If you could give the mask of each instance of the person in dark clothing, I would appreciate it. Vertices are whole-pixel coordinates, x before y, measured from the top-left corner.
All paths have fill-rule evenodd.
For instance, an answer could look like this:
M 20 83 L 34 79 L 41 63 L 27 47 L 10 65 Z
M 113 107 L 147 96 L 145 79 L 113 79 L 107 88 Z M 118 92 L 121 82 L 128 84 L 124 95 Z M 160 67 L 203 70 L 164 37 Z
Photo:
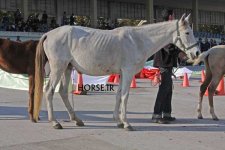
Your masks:
M 212 38 L 211 40 L 210 38 L 210 48 L 211 48 L 217 45 Z
M 45 10 L 42 15 L 42 22 L 43 24 L 47 24 L 48 15 L 47 14 Z
M 75 17 L 73 12 L 70 17 L 70 25 L 75 25 Z
M 207 38 L 205 38 L 205 43 L 202 45 L 204 45 L 202 51 L 202 52 L 207 51 L 209 48 L 210 50 L 210 44 Z
M 202 49 L 204 49 L 204 45 L 202 41 L 202 38 L 199 38 L 199 42 L 198 40 L 200 50 L 202 53 Z
M 62 19 L 62 25 L 67 25 L 67 18 L 66 11 L 64 11 Z
M 22 14 L 18 8 L 14 14 L 15 22 L 16 27 L 17 26 L 20 20 L 21 22 L 22 18 Z
M 224 38 L 221 38 L 221 43 L 220 41 L 219 45 L 225 45 L 225 41 Z
M 168 123 L 172 121 L 176 120 L 176 118 L 171 116 L 172 108 L 171 102 L 172 98 L 173 83 L 172 78 L 173 73 L 172 71 L 173 67 L 177 67 L 177 61 L 179 54 L 182 51 L 172 44 L 170 44 L 163 48 L 154 55 L 154 59 L 153 66 L 158 68 L 160 69 L 161 79 L 161 83 L 159 87 L 157 96 L 154 107 L 154 112 L 152 118 L 153 122 L 156 123 Z M 163 18 L 166 21 L 171 20 L 175 17 L 174 16 L 173 10 L 163 10 L 162 14 Z

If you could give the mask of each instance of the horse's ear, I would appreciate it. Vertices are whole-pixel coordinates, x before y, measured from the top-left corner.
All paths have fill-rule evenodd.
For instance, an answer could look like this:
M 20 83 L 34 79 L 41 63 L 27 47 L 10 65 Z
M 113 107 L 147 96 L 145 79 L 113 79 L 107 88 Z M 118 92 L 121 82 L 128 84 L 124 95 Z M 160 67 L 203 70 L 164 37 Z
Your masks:
M 186 14 L 184 13 L 181 18 L 180 20 L 182 23 L 185 19 Z
M 185 15 L 187 14 L 184 13 L 181 18 L 179 22 L 180 22 L 181 25 L 185 25 Z
M 190 18 L 191 14 L 191 13 L 185 18 L 185 22 L 186 21 L 189 23 Z

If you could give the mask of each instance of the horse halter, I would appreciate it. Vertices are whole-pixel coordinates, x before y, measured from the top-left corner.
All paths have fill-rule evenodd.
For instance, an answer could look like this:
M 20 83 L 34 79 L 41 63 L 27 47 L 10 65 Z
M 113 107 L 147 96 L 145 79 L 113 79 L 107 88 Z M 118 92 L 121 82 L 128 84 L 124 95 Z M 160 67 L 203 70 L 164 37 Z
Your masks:
M 198 42 L 195 42 L 197 43 L 190 45 L 192 46 L 187 47 L 184 45 L 180 36 L 179 26 L 179 22 L 178 20 L 176 24 L 177 36 L 174 43 L 175 44 L 179 41 L 181 45 L 184 49 L 184 51 L 187 51 L 196 46 L 198 46 Z

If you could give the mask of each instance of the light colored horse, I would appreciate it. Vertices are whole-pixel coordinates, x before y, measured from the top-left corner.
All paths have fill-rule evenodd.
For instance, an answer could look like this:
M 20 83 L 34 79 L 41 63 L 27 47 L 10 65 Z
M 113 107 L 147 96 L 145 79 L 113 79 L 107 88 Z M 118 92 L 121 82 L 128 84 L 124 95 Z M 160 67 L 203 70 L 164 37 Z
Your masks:
M 188 21 L 190 16 L 186 17 L 183 15 L 180 21 L 176 20 L 172 21 L 146 25 L 139 27 L 123 27 L 112 30 L 102 30 L 76 26 L 63 26 L 53 30 L 43 35 L 37 47 L 36 60 L 35 89 L 35 101 L 36 99 L 34 115 L 37 121 L 40 109 L 43 86 L 43 68 L 46 62 L 49 61 L 51 73 L 50 74 L 50 79 L 46 88 L 45 93 L 47 104 L 48 114 L 48 118 L 52 123 L 54 128 L 61 129 L 62 127 L 55 118 L 53 112 L 53 105 L 52 101 L 55 87 L 61 80 L 61 84 L 59 92 L 68 111 L 71 120 L 76 122 L 78 126 L 84 126 L 83 122 L 76 116 L 68 100 L 68 86 L 72 67 L 74 67 L 78 72 L 89 75 L 97 76 L 113 74 L 113 73 L 120 74 L 121 78 L 116 97 L 116 103 L 114 113 L 114 118 L 117 123 L 118 127 L 124 128 L 128 130 L 133 130 L 126 117 L 127 103 L 131 81 L 133 76 L 142 69 L 147 59 L 162 48 L 170 43 L 173 43 L 182 49 L 184 48 L 190 59 L 197 57 L 199 50 Z
M 199 55 L 198 59 L 196 59 L 194 64 L 198 64 L 199 62 L 204 60 L 205 68 L 206 72 L 206 76 L 205 81 L 201 84 L 200 89 L 199 97 L 199 101 L 197 110 L 198 114 L 198 119 L 203 119 L 202 112 L 202 102 L 204 94 L 206 91 L 208 86 L 208 97 L 210 109 L 210 113 L 212 116 L 213 120 L 218 120 L 218 119 L 214 111 L 213 98 L 213 96 L 220 81 L 225 73 L 225 45 L 219 45 L 213 47 L 207 51 Z

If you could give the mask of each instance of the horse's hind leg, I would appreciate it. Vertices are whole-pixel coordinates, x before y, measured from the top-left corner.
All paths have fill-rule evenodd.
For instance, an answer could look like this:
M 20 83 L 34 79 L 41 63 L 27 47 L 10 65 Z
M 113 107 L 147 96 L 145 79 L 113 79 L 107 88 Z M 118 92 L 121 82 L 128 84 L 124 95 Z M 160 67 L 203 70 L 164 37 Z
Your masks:
M 29 104 L 28 109 L 29 117 L 32 122 L 35 122 L 33 118 L 33 114 L 34 104 L 34 75 L 29 75 Z
M 84 123 L 76 116 L 74 111 L 69 102 L 68 95 L 68 87 L 70 80 L 72 68 L 68 67 L 64 73 L 62 77 L 59 91 L 60 96 L 61 96 L 64 103 L 67 109 L 71 121 L 76 121 L 76 125 L 80 126 L 84 126 Z
M 198 115 L 198 119 L 203 119 L 202 112 L 202 102 L 204 94 L 205 93 L 210 82 L 211 82 L 212 76 L 211 72 L 207 71 L 206 72 L 206 77 L 205 81 L 201 84 L 200 88 L 199 97 L 199 101 L 197 109 Z
M 45 94 L 47 106 L 48 114 L 48 118 L 49 120 L 52 124 L 55 129 L 62 129 L 62 126 L 57 121 L 54 116 L 53 111 L 53 104 L 52 102 L 55 89 L 61 78 L 64 71 L 68 64 L 68 63 L 58 61 L 57 63 L 50 65 L 51 71 L 49 81 L 45 89 Z
M 211 82 L 208 88 L 209 92 L 208 92 L 209 94 L 208 95 L 210 110 L 210 114 L 212 115 L 212 119 L 215 120 L 219 120 L 216 115 L 214 111 L 213 97 L 217 87 L 220 81 L 223 76 L 223 73 L 222 75 L 220 74 L 214 75 L 216 74 L 214 74 Z

